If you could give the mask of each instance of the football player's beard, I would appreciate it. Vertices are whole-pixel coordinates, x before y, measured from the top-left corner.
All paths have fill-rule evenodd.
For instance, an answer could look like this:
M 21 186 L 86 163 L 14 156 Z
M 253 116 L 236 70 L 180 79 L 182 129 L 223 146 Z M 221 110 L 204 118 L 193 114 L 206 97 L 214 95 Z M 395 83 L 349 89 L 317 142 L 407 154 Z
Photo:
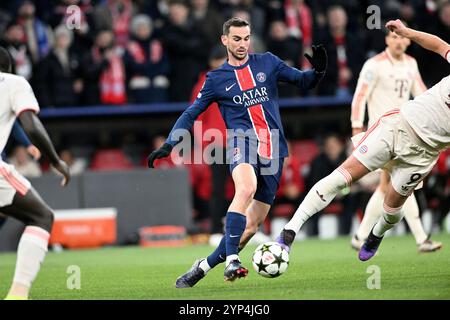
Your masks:
M 245 59 L 247 55 L 247 52 L 246 52 L 244 53 L 246 54 L 241 57 L 237 55 L 237 52 L 236 55 L 233 51 L 229 50 L 229 51 L 234 58 L 240 61 L 241 61 Z

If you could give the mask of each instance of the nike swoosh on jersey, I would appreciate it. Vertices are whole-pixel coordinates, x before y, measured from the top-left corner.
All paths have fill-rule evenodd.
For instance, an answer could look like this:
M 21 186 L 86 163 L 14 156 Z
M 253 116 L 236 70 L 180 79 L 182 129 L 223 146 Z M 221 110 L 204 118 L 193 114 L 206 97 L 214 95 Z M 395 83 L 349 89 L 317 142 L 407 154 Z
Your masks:
M 235 83 L 231 85 L 232 86 L 226 87 L 226 92 L 227 92 L 237 84 Z
M 230 235 L 230 239 L 231 238 L 239 237 L 239 235 Z

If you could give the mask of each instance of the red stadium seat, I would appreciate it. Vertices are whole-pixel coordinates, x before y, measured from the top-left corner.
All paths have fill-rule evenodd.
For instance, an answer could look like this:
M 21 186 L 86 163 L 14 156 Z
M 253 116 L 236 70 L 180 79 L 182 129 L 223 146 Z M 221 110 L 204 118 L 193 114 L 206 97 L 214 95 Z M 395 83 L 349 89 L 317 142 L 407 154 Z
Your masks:
M 95 153 L 91 163 L 90 169 L 94 170 L 121 170 L 130 169 L 134 167 L 123 151 L 119 149 L 103 149 L 105 150 L 100 150 Z
M 291 148 L 292 152 L 300 161 L 302 165 L 310 163 L 319 153 L 319 148 L 317 144 L 314 140 L 299 140 L 295 141 L 291 141 Z

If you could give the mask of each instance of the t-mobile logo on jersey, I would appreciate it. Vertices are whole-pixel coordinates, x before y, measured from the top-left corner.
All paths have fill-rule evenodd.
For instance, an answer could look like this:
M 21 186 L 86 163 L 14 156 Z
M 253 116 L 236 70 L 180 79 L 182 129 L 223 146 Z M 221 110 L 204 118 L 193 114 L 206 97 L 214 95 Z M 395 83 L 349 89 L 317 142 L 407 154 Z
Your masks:
M 255 88 L 244 92 L 243 91 L 241 95 L 235 95 L 233 98 L 234 103 L 241 105 L 244 105 L 244 107 L 248 108 L 252 106 L 257 105 L 270 100 L 267 93 L 267 89 L 266 87 L 262 87 L 260 88 Z

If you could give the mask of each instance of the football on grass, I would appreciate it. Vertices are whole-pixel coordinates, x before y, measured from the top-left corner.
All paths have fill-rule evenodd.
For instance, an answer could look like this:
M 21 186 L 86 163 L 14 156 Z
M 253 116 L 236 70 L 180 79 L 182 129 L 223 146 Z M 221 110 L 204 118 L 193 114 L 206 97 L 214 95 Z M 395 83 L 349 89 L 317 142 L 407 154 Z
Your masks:
M 258 246 L 255 251 L 253 255 L 252 262 L 253 267 L 261 276 L 269 278 L 274 278 L 279 276 L 287 270 L 289 262 L 289 253 L 284 249 L 276 242 L 268 242 Z

